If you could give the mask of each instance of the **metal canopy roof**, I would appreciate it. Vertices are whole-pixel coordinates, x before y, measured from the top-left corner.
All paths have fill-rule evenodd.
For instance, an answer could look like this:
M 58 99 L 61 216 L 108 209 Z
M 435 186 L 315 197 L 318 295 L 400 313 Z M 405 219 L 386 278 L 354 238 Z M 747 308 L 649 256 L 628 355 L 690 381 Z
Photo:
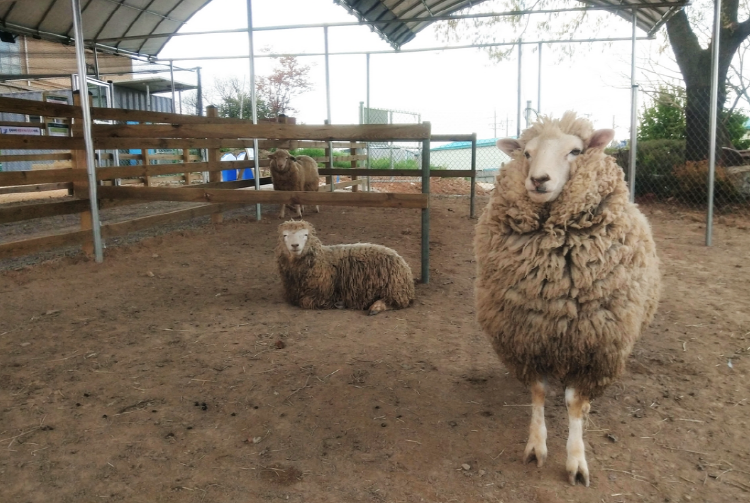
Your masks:
M 86 40 L 94 40 L 138 35 L 161 34 L 172 34 L 179 30 L 183 24 L 211 0 L 81 0 L 83 34 Z M 28 35 L 55 42 L 72 43 L 74 38 L 71 0 L 0 0 L 0 30 L 18 35 Z M 135 40 L 127 40 L 99 46 L 103 51 L 135 55 L 156 56 L 171 37 L 157 37 Z
M 334 2 L 344 7 L 363 22 L 370 23 L 374 30 L 387 42 L 397 49 L 413 39 L 417 33 L 433 22 L 441 18 L 478 4 L 483 0 L 334 0 Z M 632 20 L 632 11 L 627 9 L 629 6 L 637 7 L 637 26 L 651 36 L 675 12 L 690 2 L 687 0 L 579 0 L 580 6 L 613 7 L 614 13 L 630 21 Z
M 171 92 L 172 88 L 172 83 L 170 79 L 160 78 L 153 78 L 149 79 L 142 79 L 112 82 L 115 87 L 123 87 L 134 90 L 139 91 L 144 93 L 148 91 L 152 94 L 159 93 L 164 93 Z M 184 91 L 197 89 L 197 85 L 188 84 L 176 81 L 174 81 L 174 91 Z

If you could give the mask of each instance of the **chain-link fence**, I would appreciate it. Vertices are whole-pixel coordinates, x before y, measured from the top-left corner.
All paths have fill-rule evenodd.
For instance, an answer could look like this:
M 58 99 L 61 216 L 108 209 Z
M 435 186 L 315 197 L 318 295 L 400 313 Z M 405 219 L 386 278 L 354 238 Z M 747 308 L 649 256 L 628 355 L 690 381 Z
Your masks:
M 367 167 L 371 169 L 398 169 L 421 170 L 422 162 L 422 142 L 369 142 L 367 148 Z M 422 121 L 420 113 L 399 110 L 370 108 L 360 104 L 360 124 L 418 124 Z M 370 184 L 385 183 L 415 183 L 421 180 L 421 175 L 415 171 L 415 177 L 371 177 Z
M 657 97 L 653 106 L 645 110 L 640 120 L 639 139 L 636 149 L 636 170 L 635 191 L 636 201 L 645 204 L 658 204 L 680 209 L 706 213 L 708 207 L 709 175 L 710 115 L 710 98 L 705 92 L 688 93 L 682 99 L 673 95 Z M 732 215 L 745 218 L 750 216 L 750 141 L 747 128 L 750 124 L 747 117 L 740 113 L 726 110 L 721 111 L 717 121 L 716 160 L 714 188 L 714 209 L 718 215 Z M 630 162 L 628 147 L 611 152 L 617 157 L 618 163 L 626 172 Z

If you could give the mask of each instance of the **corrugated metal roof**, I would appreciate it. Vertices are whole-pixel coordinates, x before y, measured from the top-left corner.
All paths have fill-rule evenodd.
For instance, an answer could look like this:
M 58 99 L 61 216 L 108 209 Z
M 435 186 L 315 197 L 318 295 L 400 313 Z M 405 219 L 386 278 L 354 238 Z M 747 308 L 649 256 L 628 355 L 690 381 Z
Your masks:
M 422 30 L 436 20 L 430 18 L 450 15 L 483 2 L 480 0 L 337 0 L 333 1 L 343 6 L 362 21 L 372 23 L 376 21 L 380 23 L 372 25 L 374 30 L 397 50 L 410 41 Z M 654 33 L 670 16 L 688 2 L 673 1 L 678 6 L 662 5 L 670 0 L 580 0 L 580 4 L 596 6 L 618 6 L 629 5 L 640 6 L 654 4 L 656 6 L 637 9 L 637 26 L 650 34 Z M 632 12 L 627 10 L 613 10 L 615 14 L 628 20 L 632 20 Z M 421 18 L 414 22 L 413 18 Z
M 173 34 L 200 9 L 211 0 L 83 0 L 81 3 L 83 35 L 87 41 L 150 34 Z M 0 0 L 0 30 L 16 34 L 25 34 L 56 42 L 71 43 L 74 38 L 71 0 Z M 171 37 L 159 37 L 149 39 L 127 40 L 105 45 L 114 52 L 119 51 L 126 53 L 153 56 L 157 55 Z

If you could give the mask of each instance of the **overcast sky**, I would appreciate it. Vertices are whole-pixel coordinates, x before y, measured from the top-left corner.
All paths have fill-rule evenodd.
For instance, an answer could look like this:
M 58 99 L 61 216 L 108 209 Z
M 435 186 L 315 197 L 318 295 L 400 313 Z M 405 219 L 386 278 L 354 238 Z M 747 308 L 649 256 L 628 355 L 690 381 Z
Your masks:
M 498 136 L 514 135 L 517 97 L 517 58 L 501 63 L 491 62 L 486 54 L 476 49 L 370 56 L 370 102 L 372 107 L 410 111 L 421 115 L 422 120 L 431 122 L 433 133 L 443 134 L 476 132 L 480 139 Z M 558 116 L 568 109 L 590 116 L 596 127 L 615 127 L 618 140 L 629 138 L 630 106 L 630 41 L 597 45 L 579 52 L 573 60 L 560 58 L 546 45 L 543 50 L 541 112 Z M 350 21 L 357 20 L 331 0 L 253 0 L 253 19 L 255 27 Z M 359 102 L 366 101 L 366 56 L 330 56 L 332 122 L 336 124 L 358 123 Z M 246 55 L 249 51 L 246 34 L 175 37 L 160 54 L 161 58 Z M 255 32 L 256 54 L 267 48 L 272 52 L 324 52 L 323 28 Z M 246 27 L 246 0 L 213 0 L 187 23 L 182 32 Z M 315 90 L 297 98 L 291 105 L 299 110 L 298 120 L 308 124 L 321 124 L 326 117 L 325 64 L 322 57 L 300 57 L 302 63 L 310 65 Z M 367 27 L 329 28 L 329 52 L 390 50 L 390 46 Z M 185 67 L 202 66 L 203 86 L 210 86 L 213 78 L 233 76 L 249 78 L 249 65 L 246 58 L 220 61 L 181 61 L 174 64 Z M 529 46 L 524 46 L 522 104 L 531 99 L 533 108 L 537 108 L 538 54 Z M 402 48 L 445 46 L 445 42 L 438 40 L 432 27 L 428 27 Z M 630 37 L 630 23 L 610 15 L 606 37 Z M 269 75 L 275 63 L 272 58 L 257 58 L 256 74 Z M 639 52 L 646 52 L 654 42 L 638 42 Z M 176 79 L 190 81 L 191 76 L 177 74 Z

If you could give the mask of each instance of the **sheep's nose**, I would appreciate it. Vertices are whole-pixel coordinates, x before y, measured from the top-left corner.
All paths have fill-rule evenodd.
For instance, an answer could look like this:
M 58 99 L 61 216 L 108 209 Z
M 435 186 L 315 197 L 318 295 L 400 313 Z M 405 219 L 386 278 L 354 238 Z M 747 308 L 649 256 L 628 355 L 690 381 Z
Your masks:
M 291 244 L 291 247 L 296 250 L 297 248 L 298 250 L 299 245 L 299 244 L 294 243 L 296 244 Z
M 543 176 L 539 177 L 530 177 L 530 179 L 534 187 L 538 188 L 544 184 L 546 182 L 550 180 L 550 178 L 547 174 Z

